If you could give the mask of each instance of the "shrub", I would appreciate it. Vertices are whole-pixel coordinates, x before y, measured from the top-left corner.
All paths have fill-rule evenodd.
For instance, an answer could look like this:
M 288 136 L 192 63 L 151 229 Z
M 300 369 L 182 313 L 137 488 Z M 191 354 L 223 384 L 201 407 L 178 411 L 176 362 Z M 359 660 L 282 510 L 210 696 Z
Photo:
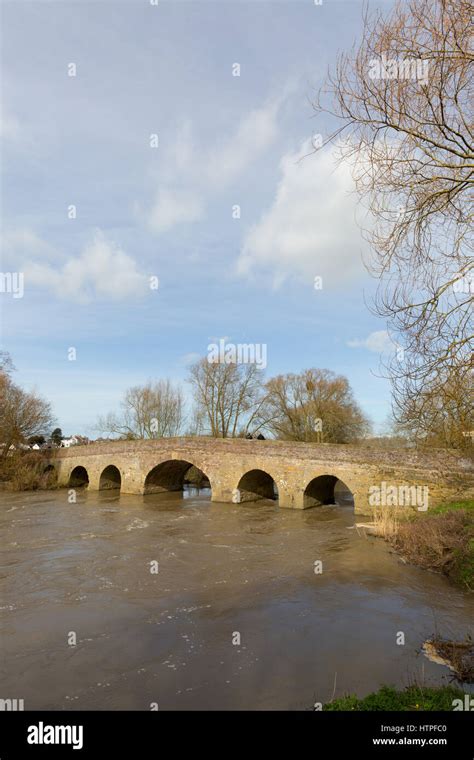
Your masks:
M 332 701 L 323 706 L 323 710 L 330 711 L 453 711 L 453 700 L 458 699 L 464 700 L 464 693 L 452 686 L 434 687 L 424 687 L 413 685 L 403 690 L 398 690 L 389 686 L 385 686 L 361 699 L 352 694 Z
M 7 481 L 9 487 L 14 491 L 44 489 L 56 488 L 56 475 L 54 470 L 46 471 L 47 459 L 45 455 L 39 452 L 18 452 L 13 452 L 0 462 L 0 480 Z
M 441 510 L 400 523 L 396 535 L 390 540 L 394 546 L 408 561 L 421 567 L 443 573 L 456 583 L 469 590 L 474 589 L 474 510 L 467 508 L 457 508 L 450 510 Z

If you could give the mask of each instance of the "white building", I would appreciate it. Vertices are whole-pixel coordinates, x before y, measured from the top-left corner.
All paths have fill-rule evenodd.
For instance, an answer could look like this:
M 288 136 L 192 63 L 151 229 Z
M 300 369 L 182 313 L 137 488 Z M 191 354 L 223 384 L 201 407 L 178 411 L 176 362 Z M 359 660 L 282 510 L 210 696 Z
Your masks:
M 72 446 L 78 445 L 82 445 L 88 443 L 88 439 L 86 437 L 78 435 L 74 435 L 69 438 L 63 438 L 60 445 L 63 447 L 68 448 Z

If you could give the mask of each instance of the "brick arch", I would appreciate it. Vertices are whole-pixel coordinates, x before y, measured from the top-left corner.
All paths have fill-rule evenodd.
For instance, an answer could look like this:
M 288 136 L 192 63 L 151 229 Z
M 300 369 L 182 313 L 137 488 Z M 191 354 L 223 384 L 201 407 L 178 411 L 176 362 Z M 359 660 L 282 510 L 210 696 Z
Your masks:
M 87 487 L 90 482 L 90 476 L 89 471 L 84 465 L 76 463 L 70 469 L 67 480 L 70 487 Z
M 241 503 L 265 499 L 278 500 L 278 491 L 277 480 L 265 469 L 257 468 L 246 468 L 240 475 L 233 490 L 233 500 L 237 503 Z
M 99 480 L 99 490 L 120 490 L 122 484 L 123 478 L 122 472 L 118 466 L 114 464 L 109 464 L 102 468 L 101 469 Z
M 334 472 L 329 467 L 327 472 L 323 472 L 316 474 L 311 478 L 306 478 L 306 483 L 303 494 L 303 504 L 304 508 L 335 503 L 335 489 L 338 483 L 341 483 L 352 495 L 355 504 L 356 492 L 357 494 L 356 484 L 352 482 L 352 478 L 347 478 L 346 472 L 345 474 Z
M 213 484 L 212 477 L 208 472 L 208 468 L 196 459 L 187 457 L 182 459 L 167 457 L 149 467 L 142 465 L 143 471 L 146 473 L 143 481 L 143 494 L 156 493 L 170 491 L 182 491 L 183 489 L 185 475 L 192 466 L 201 471 L 208 480 L 212 491 Z

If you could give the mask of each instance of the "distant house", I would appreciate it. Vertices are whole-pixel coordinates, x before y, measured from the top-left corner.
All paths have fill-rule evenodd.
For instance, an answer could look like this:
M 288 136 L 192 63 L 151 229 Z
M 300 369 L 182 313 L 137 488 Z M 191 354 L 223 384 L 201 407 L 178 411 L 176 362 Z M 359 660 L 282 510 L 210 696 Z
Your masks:
M 61 447 L 70 448 L 68 447 L 79 445 L 84 445 L 89 443 L 89 439 L 87 437 L 79 435 L 74 435 L 69 438 L 63 438 L 61 441 Z

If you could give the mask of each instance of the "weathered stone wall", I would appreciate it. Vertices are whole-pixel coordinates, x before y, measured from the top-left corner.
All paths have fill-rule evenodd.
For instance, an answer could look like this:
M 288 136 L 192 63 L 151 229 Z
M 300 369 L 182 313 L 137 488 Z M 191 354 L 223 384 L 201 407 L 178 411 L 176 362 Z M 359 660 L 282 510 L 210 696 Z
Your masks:
M 51 453 L 50 463 L 57 468 L 59 485 L 67 486 L 73 469 L 81 465 L 87 470 L 90 490 L 99 490 L 101 474 L 108 465 L 115 465 L 120 471 L 122 493 L 144 494 L 146 477 L 154 467 L 170 460 L 180 460 L 196 466 L 206 474 L 211 484 L 213 501 L 231 502 L 241 479 L 249 471 L 257 469 L 268 473 L 277 484 L 280 507 L 303 509 L 305 505 L 304 490 L 315 477 L 330 475 L 342 480 L 353 493 L 356 513 L 367 514 L 369 510 L 369 487 L 385 482 L 392 486 L 429 486 L 429 507 L 442 501 L 464 498 L 474 498 L 474 466 L 472 461 L 452 452 L 439 450 L 428 453 L 401 450 L 383 451 L 346 445 L 313 444 L 235 439 L 216 439 L 193 437 L 140 441 L 114 441 L 57 450 Z

